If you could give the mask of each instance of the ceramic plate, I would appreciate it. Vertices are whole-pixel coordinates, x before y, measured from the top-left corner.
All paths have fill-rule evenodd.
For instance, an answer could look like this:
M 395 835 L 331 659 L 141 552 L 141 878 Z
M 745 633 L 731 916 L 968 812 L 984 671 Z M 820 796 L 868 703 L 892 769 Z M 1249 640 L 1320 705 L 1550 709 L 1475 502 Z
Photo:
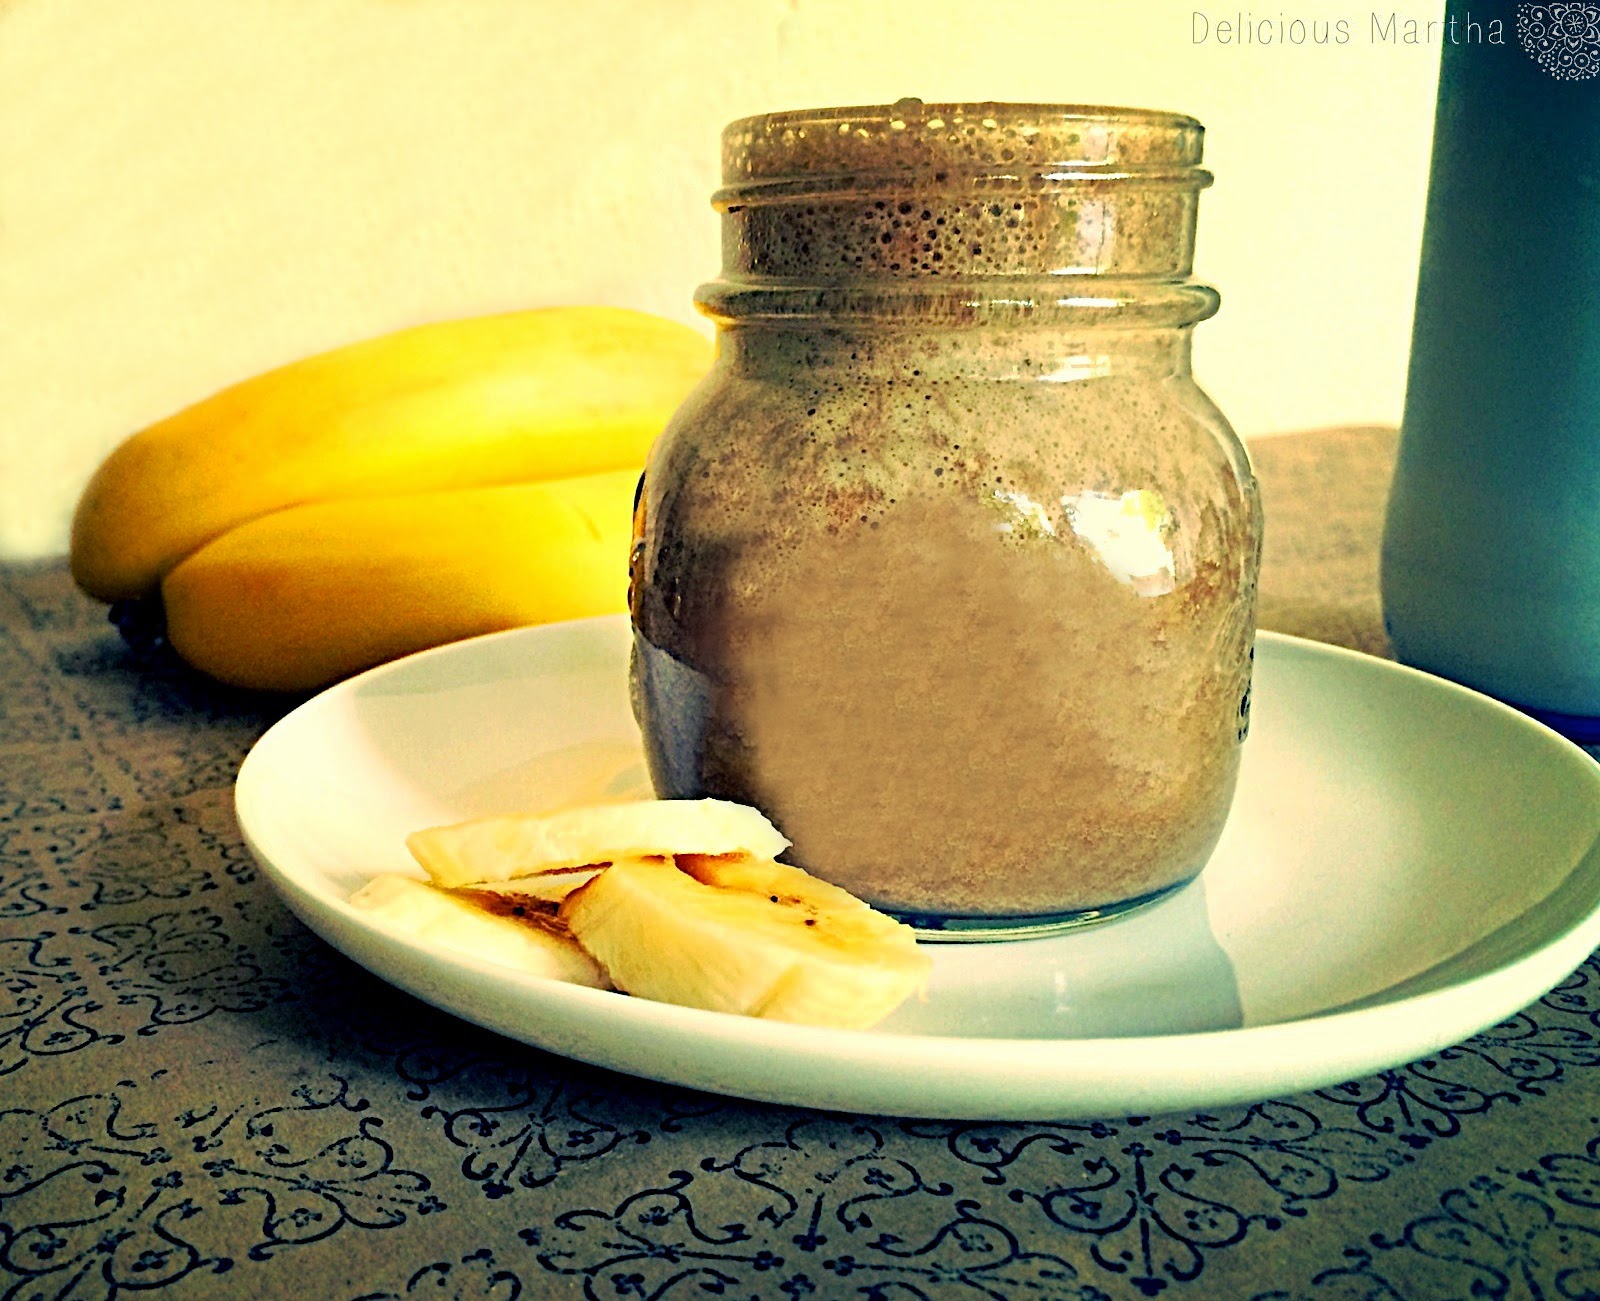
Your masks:
M 1371 657 L 1272 634 L 1259 637 L 1253 722 L 1235 805 L 1221 844 L 1198 882 L 1146 911 L 1079 933 L 1019 942 L 929 946 L 935 963 L 928 993 L 870 1033 L 761 1022 L 567 985 L 437 949 L 374 922 L 345 901 L 374 872 L 415 870 L 401 842 L 413 828 L 488 814 L 649 792 L 626 692 L 627 621 L 610 618 L 510 632 L 451 645 L 382 667 L 330 689 L 288 715 L 260 740 L 239 772 L 237 817 L 250 847 L 290 907 L 329 943 L 386 981 L 465 1019 L 542 1049 L 631 1074 L 748 1098 L 861 1112 L 995 1120 L 1085 1117 L 1208 1107 L 1325 1086 L 1432 1053 L 1508 1016 L 1546 992 L 1600 943 L 1600 765 L 1552 732 L 1469 690 Z

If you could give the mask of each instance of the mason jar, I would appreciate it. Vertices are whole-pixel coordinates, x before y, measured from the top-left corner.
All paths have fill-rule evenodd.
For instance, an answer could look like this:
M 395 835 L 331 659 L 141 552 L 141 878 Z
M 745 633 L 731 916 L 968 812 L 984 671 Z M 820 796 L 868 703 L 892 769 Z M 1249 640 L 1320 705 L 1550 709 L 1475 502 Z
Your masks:
M 1261 521 L 1255 483 L 1239 440 L 1190 375 L 1191 329 L 1217 310 L 1217 293 L 1190 280 L 1203 129 L 1174 113 L 1092 107 L 902 102 L 892 106 L 784 112 L 734 122 L 723 134 L 723 273 L 695 299 L 718 326 L 718 361 L 652 449 L 637 505 L 631 571 L 634 705 L 657 793 L 670 798 L 713 796 L 759 806 L 793 842 L 790 860 L 938 938 L 1035 935 L 1116 914 L 1168 894 L 1201 871 L 1227 818 L 1247 726 Z

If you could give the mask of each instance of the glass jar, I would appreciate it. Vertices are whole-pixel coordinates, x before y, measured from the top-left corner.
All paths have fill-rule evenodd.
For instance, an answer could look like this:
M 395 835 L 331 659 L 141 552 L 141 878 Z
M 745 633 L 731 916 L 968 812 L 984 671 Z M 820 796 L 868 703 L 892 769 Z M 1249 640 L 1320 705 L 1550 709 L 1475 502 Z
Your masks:
M 653 447 L 637 506 L 631 571 L 635 705 L 655 786 L 663 797 L 714 796 L 758 805 L 793 842 L 792 861 L 939 937 L 978 938 L 1044 933 L 1155 900 L 1196 876 L 1216 843 L 1229 808 L 1247 722 L 1260 532 L 1257 490 L 1240 442 L 1190 376 L 1191 327 L 1217 309 L 1215 291 L 1189 281 L 1203 128 L 1189 117 L 1136 110 L 1001 104 L 930 106 L 911 100 L 887 107 L 788 112 L 734 122 L 723 134 L 723 275 L 696 296 L 720 331 L 717 363 Z

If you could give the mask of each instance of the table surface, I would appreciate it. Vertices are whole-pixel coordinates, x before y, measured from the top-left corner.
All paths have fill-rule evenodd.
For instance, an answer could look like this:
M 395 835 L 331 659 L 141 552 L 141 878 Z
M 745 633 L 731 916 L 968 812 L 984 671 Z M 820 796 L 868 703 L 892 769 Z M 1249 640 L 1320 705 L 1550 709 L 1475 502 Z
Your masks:
M 0 568 L 0 1298 L 100 1299 L 155 1291 L 165 1298 L 873 1298 L 1311 1298 L 1579 1297 L 1600 1293 L 1600 967 L 1590 960 L 1527 1011 L 1438 1056 L 1332 1089 L 1209 1113 L 1052 1124 L 917 1122 L 751 1104 L 615 1076 L 524 1048 L 447 1017 L 385 986 L 322 944 L 289 915 L 254 868 L 231 818 L 231 784 L 238 762 L 286 702 L 221 690 L 176 667 L 138 663 L 54 563 Z M 1346 429 L 1260 440 L 1253 449 L 1268 511 L 1262 625 L 1384 654 L 1377 590 L 1377 543 L 1395 439 L 1390 429 Z

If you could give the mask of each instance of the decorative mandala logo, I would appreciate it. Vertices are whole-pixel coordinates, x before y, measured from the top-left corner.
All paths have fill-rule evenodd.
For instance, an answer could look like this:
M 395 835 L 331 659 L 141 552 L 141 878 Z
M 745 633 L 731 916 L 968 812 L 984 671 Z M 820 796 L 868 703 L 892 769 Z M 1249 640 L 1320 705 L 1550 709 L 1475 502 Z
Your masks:
M 1586 80 L 1600 75 L 1600 3 L 1563 2 L 1518 5 L 1516 27 L 1519 40 L 1523 47 L 1547 73 L 1557 80 Z

